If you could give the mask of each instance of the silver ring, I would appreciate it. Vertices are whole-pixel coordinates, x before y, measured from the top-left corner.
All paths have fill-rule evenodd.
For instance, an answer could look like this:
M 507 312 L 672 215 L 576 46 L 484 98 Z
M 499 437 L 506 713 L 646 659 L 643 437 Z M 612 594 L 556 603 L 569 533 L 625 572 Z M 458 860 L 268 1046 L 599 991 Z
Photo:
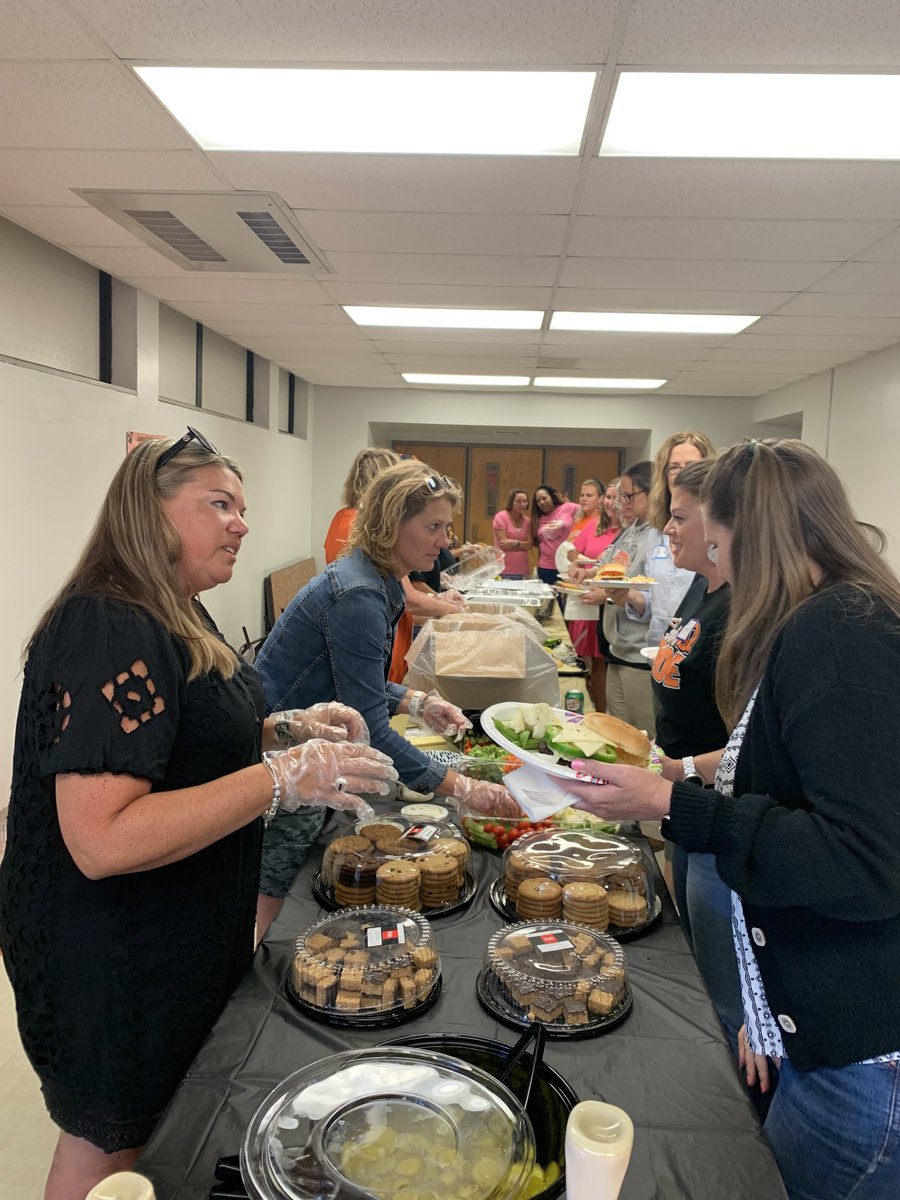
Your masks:
M 347 779 L 341 776 L 336 779 L 334 785 L 335 790 L 340 793 L 344 791 L 347 786 Z

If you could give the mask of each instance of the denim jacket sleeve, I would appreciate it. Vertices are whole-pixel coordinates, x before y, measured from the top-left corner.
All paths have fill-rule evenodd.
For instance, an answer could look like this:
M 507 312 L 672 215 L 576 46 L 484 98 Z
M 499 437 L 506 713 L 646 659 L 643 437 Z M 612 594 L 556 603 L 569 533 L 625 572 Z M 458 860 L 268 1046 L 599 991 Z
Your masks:
M 444 780 L 448 767 L 437 764 L 389 727 L 389 718 L 407 689 L 385 682 L 385 657 L 389 623 L 386 610 L 387 598 L 382 592 L 370 587 L 352 587 L 342 592 L 320 613 L 319 622 L 327 648 L 333 674 L 337 700 L 359 711 L 368 725 L 372 745 L 392 759 L 402 782 L 415 791 L 430 792 Z

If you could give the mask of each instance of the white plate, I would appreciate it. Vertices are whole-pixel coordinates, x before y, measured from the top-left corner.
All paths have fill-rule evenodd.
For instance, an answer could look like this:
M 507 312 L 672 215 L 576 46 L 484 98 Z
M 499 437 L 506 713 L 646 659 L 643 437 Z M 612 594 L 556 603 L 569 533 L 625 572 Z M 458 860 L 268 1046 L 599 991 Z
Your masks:
M 643 590 L 648 589 L 657 585 L 657 581 L 646 581 L 642 580 L 637 582 L 627 579 L 616 579 L 612 580 L 598 579 L 592 580 L 585 580 L 583 586 L 589 586 L 598 587 L 608 589 L 620 589 L 624 588 L 629 589 Z
M 524 763 L 538 767 L 547 774 L 562 779 L 591 779 L 590 774 L 575 771 L 563 761 L 555 761 L 550 756 L 523 749 L 498 731 L 494 723 L 496 718 L 506 722 L 509 716 L 524 706 L 519 702 L 503 702 L 491 706 L 482 712 L 480 720 L 483 731 L 500 746 L 514 754 Z M 583 718 L 581 714 L 570 712 L 564 709 L 554 708 L 550 710 L 558 717 L 563 725 L 580 723 Z M 651 769 L 659 767 L 659 760 L 656 746 L 651 743 Z

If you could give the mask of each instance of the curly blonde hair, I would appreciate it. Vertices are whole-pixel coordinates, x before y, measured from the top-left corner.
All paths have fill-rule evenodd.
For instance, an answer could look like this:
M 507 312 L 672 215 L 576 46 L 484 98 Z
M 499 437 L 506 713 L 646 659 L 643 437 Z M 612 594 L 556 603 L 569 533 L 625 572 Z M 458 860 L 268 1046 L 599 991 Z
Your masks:
M 345 508 L 357 508 L 360 497 L 373 479 L 379 472 L 400 461 L 400 455 L 391 449 L 382 447 L 367 447 L 360 451 L 354 459 L 343 486 L 342 495 L 342 503 Z
M 359 500 L 356 517 L 344 553 L 349 553 L 358 547 L 370 558 L 383 576 L 394 574 L 397 566 L 394 554 L 401 524 L 418 515 L 434 500 L 449 499 L 453 512 L 461 502 L 461 490 L 456 482 L 440 475 L 431 467 L 418 461 L 402 461 L 377 473 Z
M 214 671 L 229 680 L 239 665 L 235 652 L 205 625 L 191 597 L 184 595 L 176 573 L 181 552 L 181 541 L 161 502 L 176 495 L 199 468 L 224 466 L 242 480 L 239 466 L 228 456 L 210 453 L 195 441 L 187 445 L 157 470 L 158 459 L 179 439 L 149 439 L 139 444 L 123 461 L 110 484 L 93 529 L 78 562 L 46 608 L 32 634 L 25 651 L 30 651 L 39 634 L 46 628 L 62 605 L 72 596 L 93 596 L 144 610 L 184 644 L 190 659 L 189 680 Z
M 715 448 L 709 438 L 700 431 L 683 431 L 671 434 L 660 446 L 654 461 L 651 485 L 648 500 L 648 522 L 653 528 L 661 530 L 668 522 L 671 503 L 671 490 L 667 470 L 668 461 L 673 449 L 680 445 L 689 444 L 695 446 L 700 452 L 702 459 L 715 456 Z

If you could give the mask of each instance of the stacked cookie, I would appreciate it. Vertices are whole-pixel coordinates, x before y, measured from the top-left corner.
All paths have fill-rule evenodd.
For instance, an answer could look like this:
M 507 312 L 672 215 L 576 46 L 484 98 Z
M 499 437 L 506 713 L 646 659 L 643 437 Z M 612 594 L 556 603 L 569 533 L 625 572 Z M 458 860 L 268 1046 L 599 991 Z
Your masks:
M 624 954 L 616 942 L 602 934 L 575 924 L 546 922 L 526 922 L 511 927 L 495 935 L 489 944 L 485 967 L 485 980 L 490 993 L 500 1000 L 506 1011 L 512 1010 L 524 1019 L 567 1028 L 598 1025 L 621 1010 L 626 998 L 626 975 Z
M 521 919 L 548 920 L 560 918 L 603 931 L 610 927 L 624 930 L 638 928 L 649 920 L 651 913 L 652 885 L 639 850 L 624 838 L 583 831 L 545 830 L 526 835 L 507 851 L 502 867 L 503 887 L 506 899 Z
M 291 979 L 296 996 L 327 1013 L 347 1017 L 413 1009 L 429 997 L 438 981 L 440 969 L 429 926 L 422 918 L 396 909 L 375 907 L 350 911 L 323 920 L 296 941 Z
M 403 817 L 358 823 L 354 834 L 339 836 L 326 846 L 322 867 L 322 882 L 339 907 L 356 907 L 374 903 L 399 906 L 415 911 L 436 909 L 457 901 L 466 884 L 466 873 L 470 852 L 468 844 L 456 828 L 450 824 L 418 825 Z

